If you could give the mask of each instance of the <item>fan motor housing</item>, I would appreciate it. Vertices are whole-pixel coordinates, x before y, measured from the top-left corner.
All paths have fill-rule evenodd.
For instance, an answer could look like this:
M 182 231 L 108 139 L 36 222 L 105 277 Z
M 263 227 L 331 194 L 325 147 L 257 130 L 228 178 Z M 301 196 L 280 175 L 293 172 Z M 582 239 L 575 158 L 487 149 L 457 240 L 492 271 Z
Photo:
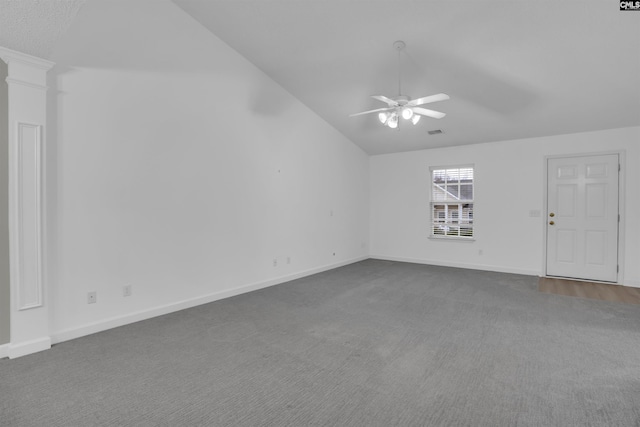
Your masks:
M 411 99 L 409 96 L 401 95 L 400 95 L 392 99 L 395 101 L 401 106 L 403 106 L 407 104 Z
M 396 50 L 400 51 L 403 50 L 406 46 L 405 42 L 401 40 L 400 40 L 393 42 L 393 46 Z

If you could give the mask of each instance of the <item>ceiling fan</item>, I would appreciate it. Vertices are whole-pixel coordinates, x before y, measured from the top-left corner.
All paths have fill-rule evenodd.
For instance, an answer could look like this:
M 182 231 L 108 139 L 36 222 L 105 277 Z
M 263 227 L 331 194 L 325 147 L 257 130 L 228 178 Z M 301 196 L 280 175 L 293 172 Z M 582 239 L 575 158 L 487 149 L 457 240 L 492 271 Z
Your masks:
M 408 96 L 401 94 L 400 53 L 407 45 L 402 41 L 396 41 L 393 45 L 398 52 L 398 67 L 399 71 L 398 82 L 398 96 L 391 98 L 381 95 L 375 95 L 371 98 L 387 103 L 387 107 L 370 110 L 349 115 L 351 117 L 374 113 L 378 113 L 378 117 L 381 123 L 393 129 L 399 129 L 399 118 L 410 120 L 415 126 L 422 116 L 439 119 L 445 116 L 445 113 L 440 112 L 424 108 L 419 106 L 426 104 L 450 99 L 450 97 L 444 93 L 413 99 Z

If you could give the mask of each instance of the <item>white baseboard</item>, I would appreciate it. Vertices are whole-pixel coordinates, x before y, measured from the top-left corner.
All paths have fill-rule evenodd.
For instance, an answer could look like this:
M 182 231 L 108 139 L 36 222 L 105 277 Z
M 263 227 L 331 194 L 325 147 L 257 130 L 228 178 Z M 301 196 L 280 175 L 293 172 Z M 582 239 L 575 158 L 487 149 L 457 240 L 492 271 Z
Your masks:
M 7 356 L 11 359 L 42 351 L 47 350 L 51 347 L 51 337 L 43 337 L 34 340 L 18 343 L 17 344 L 11 343 L 7 344 Z
M 409 258 L 380 255 L 371 255 L 370 258 L 373 259 L 421 264 L 469 269 L 487 271 L 526 275 L 533 276 L 539 276 L 540 272 L 536 270 L 519 269 L 490 265 L 449 262 L 434 260 L 429 260 Z
M 640 288 L 640 281 L 630 280 L 625 280 L 623 285 L 625 286 L 637 288 Z
M 8 344 L 2 344 L 4 345 L 0 345 L 0 359 L 8 357 Z
M 279 284 L 315 274 L 368 259 L 368 255 L 330 264 L 291 274 L 222 291 L 161 306 L 99 321 L 55 332 L 50 336 L 54 344 L 129 324 L 204 304 Z

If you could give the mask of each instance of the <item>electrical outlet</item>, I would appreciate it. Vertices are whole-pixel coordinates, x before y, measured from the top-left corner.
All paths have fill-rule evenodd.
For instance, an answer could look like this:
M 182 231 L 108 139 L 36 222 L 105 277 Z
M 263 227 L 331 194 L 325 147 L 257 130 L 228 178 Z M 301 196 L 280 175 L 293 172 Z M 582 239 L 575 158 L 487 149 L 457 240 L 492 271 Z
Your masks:
M 130 285 L 127 285 L 123 286 L 123 296 L 126 297 L 131 296 L 132 294 L 132 286 Z
M 87 302 L 88 304 L 92 304 L 97 302 L 97 292 L 93 291 L 92 292 L 88 292 L 87 297 Z
M 277 258 L 274 258 L 273 261 L 273 267 L 277 267 Z
M 286 263 L 289 264 L 291 263 L 291 257 L 287 257 L 286 259 Z

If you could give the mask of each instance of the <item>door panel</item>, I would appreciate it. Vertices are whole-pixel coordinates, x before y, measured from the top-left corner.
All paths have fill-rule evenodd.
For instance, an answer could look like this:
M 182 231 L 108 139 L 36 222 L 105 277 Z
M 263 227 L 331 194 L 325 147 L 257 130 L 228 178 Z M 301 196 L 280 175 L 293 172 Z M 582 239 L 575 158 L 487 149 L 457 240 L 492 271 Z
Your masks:
M 575 216 L 576 194 L 577 189 L 575 185 L 557 185 L 557 192 L 556 205 L 557 207 L 555 212 L 558 217 L 572 218 Z
M 586 232 L 586 263 L 592 265 L 597 265 L 604 266 L 607 258 L 606 249 L 606 233 L 599 231 L 595 231 L 591 230 Z
M 586 184 L 586 217 L 589 219 L 606 219 L 607 210 L 606 209 L 608 203 L 607 196 L 607 186 L 604 184 Z
M 618 154 L 549 159 L 547 165 L 547 258 L 546 275 L 555 276 L 617 282 L 618 212 Z
M 556 236 L 556 254 L 555 261 L 562 263 L 575 263 L 575 246 L 576 238 L 574 230 L 566 230 L 558 229 Z

